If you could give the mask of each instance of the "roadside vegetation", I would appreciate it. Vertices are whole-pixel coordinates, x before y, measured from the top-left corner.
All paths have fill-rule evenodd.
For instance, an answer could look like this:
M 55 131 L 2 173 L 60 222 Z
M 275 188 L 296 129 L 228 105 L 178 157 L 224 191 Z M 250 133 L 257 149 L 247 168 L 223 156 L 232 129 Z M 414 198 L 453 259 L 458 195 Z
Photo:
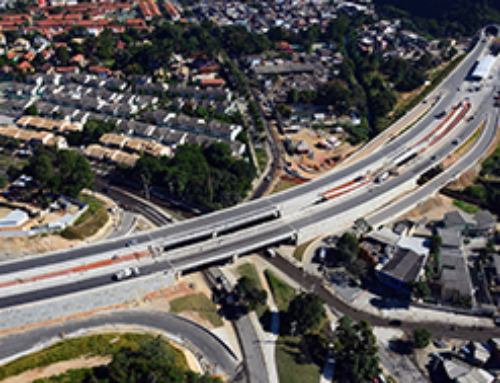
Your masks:
M 84 337 L 74 338 L 61 341 L 45 349 L 20 358 L 0 367 L 0 380 L 16 375 L 28 370 L 40 367 L 44 367 L 57 362 L 75 359 L 82 356 L 98 356 L 113 355 L 122 350 L 135 350 L 139 349 L 141 344 L 154 341 L 155 337 L 147 334 L 127 333 L 123 334 L 117 333 L 108 333 Z M 186 366 L 184 358 L 181 352 L 168 345 L 168 342 L 162 340 L 168 347 L 172 348 L 173 352 L 181 365 Z
M 200 294 L 191 295 L 179 298 L 173 300 L 169 303 L 170 307 L 170 311 L 176 314 L 179 314 L 185 311 L 194 311 L 200 314 L 201 317 L 211 323 L 214 327 L 218 327 L 223 325 L 222 319 L 220 317 L 217 312 L 217 308 L 213 302 L 203 294 L 199 293 Z
M 251 184 L 256 172 L 254 166 L 242 159 L 237 159 L 231 155 L 230 147 L 226 143 L 218 142 L 203 149 L 199 146 L 191 145 L 185 145 L 178 148 L 174 157 L 170 159 L 166 157 L 157 158 L 146 156 L 141 157 L 133 168 L 122 168 L 117 174 L 126 179 L 135 181 L 138 185 L 145 184 L 164 188 L 172 197 L 210 210 L 224 208 L 235 204 L 243 199 L 251 188 Z
M 290 180 L 284 179 L 280 179 L 272 191 L 272 194 L 280 192 L 296 186 L 298 185 L 294 182 Z
M 264 272 L 272 293 L 277 306 L 280 311 L 286 311 L 292 298 L 295 296 L 295 290 L 290 286 L 277 277 L 269 270 L 265 270 Z
M 104 202 L 92 196 L 83 193 L 78 196 L 79 200 L 87 204 L 88 208 L 75 222 L 73 226 L 67 228 L 61 232 L 61 237 L 68 239 L 77 239 L 81 240 L 90 237 L 99 231 L 107 222 L 109 218 L 108 212 L 106 210 Z
M 458 199 L 463 199 L 463 202 L 454 202 L 455 206 L 458 203 L 466 209 L 472 210 L 471 205 L 486 209 L 495 214 L 500 214 L 500 144 L 487 159 L 482 162 L 479 174 L 474 181 L 473 184 L 468 186 L 463 190 L 457 192 L 453 192 L 454 197 Z
M 500 23 L 500 4 L 494 0 L 475 1 L 461 0 L 442 0 L 438 2 L 430 0 L 409 0 L 405 1 L 393 0 L 377 0 L 376 3 L 378 10 L 383 17 L 401 19 L 407 29 L 413 30 L 431 37 L 447 37 L 452 36 L 456 37 L 471 36 L 481 28 L 488 24 L 493 22 Z
M 235 290 L 242 306 L 246 308 L 247 311 L 255 311 L 257 315 L 266 327 L 267 317 L 264 315 L 269 311 L 267 305 L 267 293 L 264 289 L 260 280 L 258 272 L 254 265 L 249 263 L 245 263 L 237 267 L 237 271 L 241 277 L 238 280 Z
M 297 246 L 294 251 L 293 256 L 293 257 L 299 261 L 302 261 L 304 254 L 307 248 L 313 241 L 313 239 L 302 244 Z
M 461 200 L 454 199 L 453 201 L 453 205 L 465 212 L 471 214 L 477 213 L 477 212 L 481 211 L 481 209 L 475 205 L 472 204 Z
M 57 383 L 61 382 L 82 383 L 88 382 L 107 383 L 154 382 L 201 383 L 223 383 L 219 378 L 206 375 L 201 375 L 192 371 L 188 370 L 184 356 L 181 352 L 159 337 L 144 339 L 138 341 L 137 347 L 133 348 L 124 347 L 113 353 L 111 362 L 105 366 L 69 371 L 51 378 L 37 380 L 38 383 Z

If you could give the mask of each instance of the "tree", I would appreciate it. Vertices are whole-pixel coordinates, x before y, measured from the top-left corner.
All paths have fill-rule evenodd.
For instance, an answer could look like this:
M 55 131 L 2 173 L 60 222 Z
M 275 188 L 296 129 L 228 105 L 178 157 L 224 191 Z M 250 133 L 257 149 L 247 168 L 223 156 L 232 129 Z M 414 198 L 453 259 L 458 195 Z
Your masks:
M 264 290 L 257 287 L 249 278 L 244 276 L 239 279 L 235 288 L 240 301 L 244 304 L 249 311 L 255 310 L 258 306 L 265 305 L 267 297 L 267 292 Z
M 202 375 L 186 370 L 184 362 L 179 359 L 174 348 L 164 341 L 159 336 L 153 340 L 141 340 L 137 350 L 133 350 L 128 348 L 124 348 L 114 354 L 111 362 L 108 366 L 104 367 L 103 376 L 108 381 L 114 383 L 168 382 L 177 383 L 222 383 L 219 378 Z
M 63 46 L 58 46 L 55 51 L 55 55 L 60 65 L 67 65 L 68 61 L 69 63 L 70 56 L 67 47 Z
M 426 347 L 429 345 L 432 335 L 427 329 L 423 328 L 418 328 L 414 330 L 413 335 L 413 344 L 415 348 L 417 348 L 421 349 Z
M 368 322 L 362 320 L 358 323 L 354 323 L 350 317 L 345 316 L 341 318 L 335 331 L 336 342 L 335 343 L 335 354 L 336 360 L 335 377 L 340 382 L 349 382 L 366 383 L 370 382 L 381 373 L 377 352 L 376 339 Z
M 304 333 L 309 330 L 312 330 L 318 327 L 322 320 L 327 316 L 323 305 L 324 303 L 322 299 L 318 295 L 311 293 L 305 293 L 303 292 L 295 297 L 290 303 L 287 313 L 288 322 L 290 323 L 295 322 L 297 332 Z
M 86 158 L 74 151 L 70 150 L 64 150 L 58 151 L 54 148 L 50 147 L 40 147 L 36 156 L 31 157 L 28 163 L 23 169 L 23 173 L 30 175 L 39 184 L 41 191 L 48 191 L 54 194 L 64 194 L 75 198 L 83 188 L 92 187 L 94 174 L 90 165 Z
M 339 239 L 337 243 L 336 252 L 338 258 L 340 262 L 348 265 L 353 263 L 358 257 L 360 252 L 359 243 L 357 238 L 354 234 L 346 232 Z
M 431 295 L 431 291 L 427 282 L 423 281 L 415 281 L 417 282 L 413 282 L 410 286 L 413 293 L 417 298 L 426 298 Z
M 25 114 L 33 116 L 38 116 L 39 113 L 37 108 L 35 104 L 31 104 L 27 109 L 26 107 Z

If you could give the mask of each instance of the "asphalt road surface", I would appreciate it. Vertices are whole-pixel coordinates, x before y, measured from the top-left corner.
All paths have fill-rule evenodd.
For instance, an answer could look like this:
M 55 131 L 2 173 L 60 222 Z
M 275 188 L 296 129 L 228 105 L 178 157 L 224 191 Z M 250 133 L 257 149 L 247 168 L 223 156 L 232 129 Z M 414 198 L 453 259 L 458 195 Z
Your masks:
M 126 239 L 121 239 L 61 252 L 46 256 L 33 257 L 0 265 L 0 274 L 12 272 L 28 268 L 39 267 L 67 260 L 72 260 L 95 254 L 122 248 L 129 239 L 135 238 L 138 244 L 149 242 L 156 239 L 161 239 L 175 243 L 188 236 L 193 240 L 204 240 L 206 235 L 210 235 L 214 228 L 230 226 L 236 220 L 241 218 L 252 217 L 259 212 L 264 213 L 272 210 L 281 203 L 306 195 L 317 192 L 346 177 L 355 177 L 361 171 L 381 158 L 385 158 L 404 147 L 405 143 L 416 137 L 435 120 L 434 113 L 429 113 L 404 134 L 363 159 L 341 169 L 330 173 L 318 179 L 277 194 L 249 202 L 233 207 L 151 231 L 147 233 L 137 234 Z M 440 100 L 434 110 L 449 110 L 455 95 L 455 89 L 460 86 L 480 54 L 485 45 L 481 40 L 456 71 L 441 84 L 440 89 L 449 90 Z
M 238 335 L 240 344 L 243 352 L 244 363 L 246 364 L 247 377 L 248 383 L 273 383 L 268 381 L 267 371 L 265 364 L 264 356 L 262 352 L 262 349 L 259 344 L 260 340 L 258 338 L 254 328 L 248 315 L 244 315 L 234 322 Z
M 445 324 L 434 322 L 407 322 L 403 321 L 396 323 L 390 320 L 355 309 L 345 303 L 322 286 L 323 279 L 310 275 L 305 275 L 302 270 L 297 268 L 281 257 L 278 256 L 274 258 L 265 258 L 271 263 L 300 285 L 306 290 L 310 291 L 312 290 L 317 294 L 336 312 L 349 316 L 357 321 L 362 320 L 367 320 L 372 326 L 391 327 L 399 327 L 409 332 L 417 328 L 427 328 L 436 338 L 453 338 L 471 340 L 485 341 L 491 338 L 500 336 L 500 328 L 475 328 Z
M 168 313 L 151 310 L 120 310 L 81 319 L 68 320 L 56 325 L 46 326 L 21 332 L 17 332 L 0 338 L 0 360 L 29 350 L 60 336 L 61 332 L 68 335 L 81 330 L 109 325 L 137 325 L 160 330 L 172 335 L 179 339 L 185 340 L 203 355 L 204 359 L 210 363 L 216 370 L 220 368 L 229 376 L 233 376 L 238 366 L 238 360 L 230 348 L 208 330 L 201 326 L 184 318 Z

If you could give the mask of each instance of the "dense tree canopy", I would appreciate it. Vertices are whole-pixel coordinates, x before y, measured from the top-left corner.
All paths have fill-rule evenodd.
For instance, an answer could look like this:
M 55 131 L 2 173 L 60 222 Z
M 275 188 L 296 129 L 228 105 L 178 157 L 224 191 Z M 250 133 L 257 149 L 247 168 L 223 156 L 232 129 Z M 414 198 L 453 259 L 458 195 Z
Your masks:
M 335 376 L 338 381 L 342 383 L 352 382 L 363 383 L 372 382 L 381 372 L 379 361 L 377 354 L 376 338 L 368 322 L 362 321 L 355 323 L 348 317 L 342 317 L 339 322 L 335 332 L 336 341 L 335 344 L 335 353 L 336 361 Z
M 287 313 L 288 323 L 295 323 L 297 333 L 304 333 L 309 330 L 313 330 L 317 328 L 321 322 L 327 315 L 323 306 L 323 300 L 318 295 L 311 293 L 301 293 L 293 298 L 293 299 L 290 303 Z
M 195 373 L 186 369 L 185 362 L 180 360 L 177 351 L 160 337 L 153 340 L 141 340 L 138 349 L 124 348 L 114 354 L 111 363 L 104 367 L 90 370 L 84 380 L 86 382 L 133 383 L 153 382 L 158 383 L 223 383 L 219 378 Z
M 406 27 L 419 31 L 425 32 L 437 37 L 472 35 L 482 27 L 491 22 L 500 22 L 500 3 L 496 0 L 441 0 L 437 2 L 432 0 L 409 0 L 405 1 L 395 0 L 376 0 L 375 3 L 379 12 L 385 17 L 398 18 L 402 19 Z
M 414 330 L 413 335 L 413 343 L 414 347 L 419 348 L 419 349 L 427 347 L 431 341 L 432 335 L 426 328 L 418 328 Z
M 229 146 L 225 143 L 217 142 L 203 149 L 199 146 L 189 145 L 179 147 L 173 159 L 163 158 L 142 157 L 128 173 L 137 181 L 163 187 L 176 198 L 211 209 L 215 209 L 233 205 L 241 200 L 249 189 L 252 181 L 255 176 L 255 170 L 252 165 L 244 160 L 235 158 L 231 154 Z
M 93 173 L 90 165 L 86 158 L 71 150 L 62 150 L 58 151 L 51 147 L 39 147 L 35 156 L 31 157 L 28 164 L 24 167 L 23 172 L 32 176 L 42 190 L 57 194 L 63 194 L 75 197 L 79 194 L 82 189 L 93 185 Z
M 68 143 L 73 146 L 87 145 L 99 142 L 99 138 L 104 134 L 116 130 L 116 125 L 112 122 L 108 122 L 97 120 L 88 120 L 85 124 L 82 131 L 71 131 L 68 137 Z
M 243 276 L 238 281 L 235 290 L 239 298 L 240 302 L 246 306 L 248 310 L 255 310 L 258 306 L 266 304 L 267 294 L 265 290 L 261 289 L 252 282 L 252 280 L 247 277 Z

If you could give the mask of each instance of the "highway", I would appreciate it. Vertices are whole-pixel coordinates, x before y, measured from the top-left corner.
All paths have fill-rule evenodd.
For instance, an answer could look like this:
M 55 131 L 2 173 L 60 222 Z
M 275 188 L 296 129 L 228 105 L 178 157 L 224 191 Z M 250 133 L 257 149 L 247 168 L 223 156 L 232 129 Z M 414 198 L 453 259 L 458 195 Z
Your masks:
M 123 325 L 138 326 L 162 331 L 182 341 L 191 345 L 202 354 L 204 359 L 217 371 L 221 370 L 226 374 L 231 377 L 235 374 L 238 364 L 237 358 L 232 350 L 220 339 L 207 329 L 189 320 L 170 313 L 151 310 L 118 310 L 85 318 L 67 320 L 61 323 L 13 333 L 0 338 L 0 361 L 41 346 L 58 337 L 63 333 L 67 336 L 76 333 L 80 333 L 84 330 L 106 326 Z
M 244 254 L 287 239 L 292 239 L 296 232 L 309 226 L 342 214 L 360 205 L 368 203 L 376 197 L 384 194 L 390 191 L 398 185 L 415 177 L 447 156 L 458 147 L 449 141 L 432 153 L 433 160 L 426 159 L 417 163 L 412 169 L 379 185 L 371 186 L 368 190 L 334 204 L 325 206 L 319 205 L 306 214 L 299 214 L 286 221 L 281 218 L 259 226 L 259 230 L 249 228 L 224 237 L 212 239 L 200 245 L 193 244 L 182 251 L 169 252 L 165 255 L 160 257 L 153 263 L 146 265 L 141 265 L 141 269 L 144 274 L 159 272 L 173 268 L 177 270 L 188 270 L 204 264 L 229 258 L 235 254 Z M 431 194 L 443 184 L 470 165 L 484 153 L 496 135 L 497 119 L 492 116 L 484 126 L 482 133 L 472 149 L 458 162 L 451 168 L 452 173 L 445 172 L 422 186 L 415 192 L 397 202 L 388 209 L 388 215 L 395 214 L 408 206 L 412 206 L 427 195 Z M 74 281 L 68 279 L 66 283 L 41 289 L 0 297 L 0 309 L 56 297 L 106 285 L 112 283 L 118 283 L 112 281 L 109 274 L 105 274 Z M 463 137 L 475 129 L 477 125 L 464 123 L 456 134 Z M 486 103 L 484 109 L 486 114 L 487 108 Z
M 351 179 L 377 162 L 382 163 L 396 152 L 425 135 L 436 124 L 435 111 L 448 110 L 465 96 L 456 94 L 455 89 L 461 86 L 473 63 L 486 47 L 481 40 L 463 63 L 443 84 L 440 90 L 445 93 L 432 112 L 427 114 L 408 131 L 365 158 L 319 179 L 275 195 L 152 231 L 86 247 L 60 252 L 46 256 L 39 256 L 0 264 L 0 274 L 14 273 L 21 270 L 30 269 L 102 253 L 122 250 L 128 240 L 135 238 L 139 244 L 150 243 L 156 240 L 163 247 L 176 245 L 182 248 L 168 251 L 149 264 L 141 265 L 142 272 L 148 274 L 173 268 L 186 271 L 206 264 L 239 255 L 289 239 L 294 239 L 298 232 L 323 222 L 330 222 L 361 206 L 373 203 L 405 183 L 410 182 L 456 149 L 451 139 L 458 136 L 465 137 L 476 128 L 474 124 L 462 122 L 449 136 L 427 154 L 421 156 L 404 172 L 380 184 L 373 184 L 338 200 L 318 205 L 310 206 L 320 192 L 341 180 Z M 30 291 L 14 293 L 0 298 L 0 309 L 72 293 L 113 283 L 109 273 L 102 275 L 83 275 L 69 277 L 59 284 Z M 473 163 L 482 156 L 495 134 L 496 128 L 491 117 L 483 130 L 481 138 L 467 155 L 468 163 Z M 295 212 L 280 217 L 278 205 L 298 201 L 306 196 L 310 203 L 295 202 Z M 404 201 L 408 204 L 415 203 L 418 199 L 434 191 L 434 182 L 419 189 L 420 195 L 413 201 Z M 475 112 L 478 118 L 487 117 L 489 102 L 479 103 L 480 108 Z M 484 100 L 490 96 L 489 91 L 484 90 Z M 213 239 L 213 232 L 219 232 L 219 237 Z
M 126 237 L 55 253 L 7 262 L 0 264 L 0 274 L 9 273 L 24 269 L 40 267 L 64 261 L 82 258 L 93 254 L 122 249 L 130 239 L 136 239 L 138 245 L 144 245 L 156 241 L 161 241 L 162 246 L 173 247 L 208 239 L 215 232 L 221 232 L 233 230 L 246 226 L 259 224 L 264 220 L 276 219 L 282 212 L 284 204 L 292 211 L 307 208 L 325 190 L 344 180 L 352 178 L 369 169 L 376 163 L 381 163 L 393 153 L 408 145 L 423 135 L 436 120 L 434 116 L 436 111 L 449 110 L 457 98 L 456 90 L 463 82 L 473 65 L 486 48 L 485 40 L 480 40 L 454 72 L 435 90 L 445 94 L 431 111 L 422 118 L 410 129 L 403 134 L 364 158 L 356 162 L 334 170 L 322 177 L 291 189 L 266 197 L 202 216 L 166 226 L 155 230 Z

